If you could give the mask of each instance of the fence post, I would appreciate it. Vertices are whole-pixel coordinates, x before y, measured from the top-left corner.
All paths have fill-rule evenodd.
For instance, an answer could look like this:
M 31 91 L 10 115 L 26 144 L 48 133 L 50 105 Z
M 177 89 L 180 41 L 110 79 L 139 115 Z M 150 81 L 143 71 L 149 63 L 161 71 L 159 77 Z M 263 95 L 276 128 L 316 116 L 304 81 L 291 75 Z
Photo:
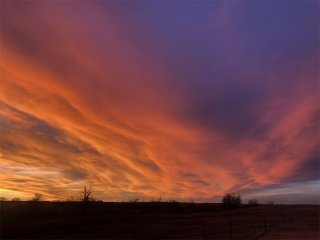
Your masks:
M 203 239 L 205 240 L 205 235 L 204 224 L 203 227 Z
M 230 239 L 232 240 L 232 224 L 229 220 L 229 225 Z

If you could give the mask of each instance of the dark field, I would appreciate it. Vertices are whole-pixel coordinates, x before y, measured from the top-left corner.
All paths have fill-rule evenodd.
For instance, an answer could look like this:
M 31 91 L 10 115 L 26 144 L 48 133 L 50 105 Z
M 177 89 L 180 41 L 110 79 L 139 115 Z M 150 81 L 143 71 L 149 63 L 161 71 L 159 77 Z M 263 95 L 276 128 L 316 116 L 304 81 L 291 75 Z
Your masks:
M 133 239 L 265 239 L 319 239 L 319 206 L 311 205 L 263 205 L 251 208 L 244 204 L 240 209 L 224 211 L 220 210 L 220 204 L 208 203 L 184 203 L 168 202 L 115 203 L 93 202 L 86 203 L 78 202 L 1 202 L 1 239 L 10 239 L 14 238 L 25 239 Z

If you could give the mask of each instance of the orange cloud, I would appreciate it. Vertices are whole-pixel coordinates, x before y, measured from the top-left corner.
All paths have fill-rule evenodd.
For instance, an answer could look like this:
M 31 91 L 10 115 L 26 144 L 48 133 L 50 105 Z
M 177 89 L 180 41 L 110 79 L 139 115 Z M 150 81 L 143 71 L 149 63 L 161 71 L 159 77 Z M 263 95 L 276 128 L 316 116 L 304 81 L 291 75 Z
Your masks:
M 315 77 L 308 75 L 308 69 L 303 69 L 300 76 L 296 76 L 298 83 L 288 98 L 282 89 L 263 100 L 263 105 L 255 105 L 253 112 L 258 118 L 258 124 L 242 139 L 236 142 L 226 133 L 218 129 L 213 130 L 195 122 L 186 120 L 180 116 L 191 109 L 186 90 L 173 88 L 171 84 L 175 75 L 161 63 L 123 37 L 126 27 L 120 28 L 116 22 L 120 19 L 112 12 L 104 13 L 99 8 L 90 5 L 89 18 L 94 20 L 87 22 L 78 16 L 84 11 L 80 4 L 72 11 L 79 12 L 74 16 L 69 14 L 70 5 L 49 4 L 27 5 L 31 8 L 27 11 L 18 4 L 5 3 L 3 20 L 5 25 L 1 38 L 1 86 L 0 91 L 2 124 L 1 129 L 1 185 L 4 190 L 26 193 L 43 192 L 49 199 L 62 198 L 77 191 L 82 185 L 93 185 L 99 197 L 107 200 L 127 199 L 136 196 L 144 197 L 187 198 L 210 198 L 214 195 L 221 195 L 225 192 L 283 182 L 307 159 L 318 143 L 313 131 L 317 124 L 314 120 L 317 109 L 317 100 L 313 85 L 305 86 L 303 79 Z M 276 90 L 272 84 L 278 80 L 271 75 L 270 93 Z M 252 137 L 264 127 L 264 138 Z

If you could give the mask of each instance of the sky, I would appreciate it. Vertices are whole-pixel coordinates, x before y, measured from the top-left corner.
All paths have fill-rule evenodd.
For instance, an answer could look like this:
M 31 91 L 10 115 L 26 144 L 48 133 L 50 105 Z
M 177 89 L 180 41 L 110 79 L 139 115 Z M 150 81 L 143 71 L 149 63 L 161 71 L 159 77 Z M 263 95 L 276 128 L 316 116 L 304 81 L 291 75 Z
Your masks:
M 84 186 L 92 186 L 96 198 L 106 201 L 125 201 L 136 198 L 146 201 L 160 197 L 164 200 L 174 199 L 180 201 L 219 202 L 225 193 L 241 194 L 244 202 L 256 198 L 262 203 L 269 201 L 287 204 L 319 204 L 320 179 L 319 164 L 319 1 L 63 1 L 1 1 L 1 23 L 0 140 L 0 195 L 9 198 L 18 197 L 27 201 L 35 192 L 44 194 L 47 200 L 61 200 L 77 195 Z

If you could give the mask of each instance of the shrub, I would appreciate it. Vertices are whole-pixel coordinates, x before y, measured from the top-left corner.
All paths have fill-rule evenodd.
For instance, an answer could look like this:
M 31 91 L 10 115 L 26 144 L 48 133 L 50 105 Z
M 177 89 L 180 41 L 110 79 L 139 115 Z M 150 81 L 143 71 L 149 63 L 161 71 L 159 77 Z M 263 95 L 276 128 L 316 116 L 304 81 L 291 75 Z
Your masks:
M 259 206 L 259 203 L 257 199 L 251 199 L 253 200 L 249 200 L 249 205 L 253 207 L 255 206 Z
M 188 209 L 190 213 L 191 212 L 194 210 L 194 200 L 193 199 L 191 200 L 190 201 L 188 205 Z
M 227 210 L 231 209 L 235 209 L 239 208 L 242 203 L 242 196 L 240 195 L 236 195 L 233 193 L 226 193 L 222 200 L 221 208 Z
M 21 199 L 19 198 L 13 198 L 12 201 L 21 201 Z
M 34 197 L 30 199 L 32 200 L 29 201 L 45 201 L 46 198 L 45 198 L 43 194 L 39 193 L 34 193 Z
M 167 204 L 167 210 L 171 213 L 183 213 L 183 209 L 184 210 L 180 203 L 174 200 L 169 200 L 169 202 Z
M 268 200 L 267 205 L 274 205 L 274 201 L 269 201 Z
M 3 197 L 0 197 L 0 201 L 7 201 L 7 198 Z
M 65 200 L 67 201 L 65 202 L 76 202 L 77 201 L 76 197 L 72 196 L 71 196 Z

